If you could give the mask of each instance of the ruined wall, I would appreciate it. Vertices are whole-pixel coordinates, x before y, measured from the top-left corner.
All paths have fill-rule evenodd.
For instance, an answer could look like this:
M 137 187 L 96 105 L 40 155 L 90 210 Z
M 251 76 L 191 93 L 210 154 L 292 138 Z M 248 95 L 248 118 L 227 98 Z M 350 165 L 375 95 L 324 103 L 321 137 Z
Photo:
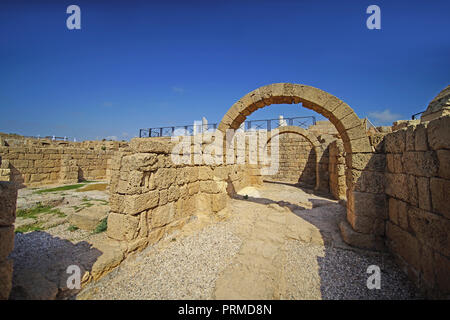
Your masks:
M 108 224 L 107 235 L 111 238 L 125 242 L 130 252 L 156 242 L 166 234 L 180 228 L 196 213 L 213 214 L 218 214 L 226 208 L 228 197 L 237 190 L 248 185 L 261 183 L 255 166 L 245 165 L 202 165 L 192 164 L 195 154 L 190 155 L 191 163 L 185 164 L 175 164 L 172 160 L 170 154 L 174 146 L 168 139 L 148 138 L 137 138 L 130 141 L 132 152 L 118 152 L 111 161 L 110 205 L 111 211 L 108 217 Z
M 4 146 L 0 148 L 0 156 L 3 160 L 0 176 L 1 180 L 8 180 L 13 182 L 20 186 L 38 186 L 47 184 L 66 183 L 72 183 L 83 180 L 99 180 L 106 179 L 107 173 L 107 162 L 112 156 L 115 151 L 98 149 L 94 150 L 83 148 L 59 147 L 8 147 Z M 9 178 L 8 178 L 6 170 L 9 170 Z
M 345 165 L 344 147 L 342 140 L 334 140 L 329 146 L 329 181 L 330 191 L 333 196 L 337 199 L 346 199 L 346 188 Z
M 388 198 L 388 221 L 386 225 L 386 234 L 387 244 L 407 274 L 413 279 L 417 286 L 425 290 L 427 294 L 433 297 L 450 297 L 450 207 L 449 203 L 450 195 L 450 115 L 430 122 L 409 126 L 385 136 L 385 145 L 387 156 L 386 191 Z
M 303 186 L 313 188 L 316 183 L 316 154 L 310 142 L 304 137 L 298 134 L 290 133 L 284 133 L 279 135 L 279 170 L 276 175 L 267 176 L 267 180 L 274 181 L 278 181 L 290 183 L 298 183 Z M 271 150 L 273 144 L 269 141 L 268 146 Z
M 17 190 L 13 184 L 9 182 L 0 181 L 0 300 L 8 299 L 12 285 L 13 261 L 7 258 L 13 249 L 14 245 L 14 225 L 16 214 L 16 210 Z

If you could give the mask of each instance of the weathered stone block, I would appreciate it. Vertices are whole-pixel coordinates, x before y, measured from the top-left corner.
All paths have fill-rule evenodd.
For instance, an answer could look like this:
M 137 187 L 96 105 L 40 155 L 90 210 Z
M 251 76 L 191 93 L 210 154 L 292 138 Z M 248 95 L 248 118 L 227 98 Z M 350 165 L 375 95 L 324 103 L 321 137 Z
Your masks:
M 430 148 L 428 148 L 427 135 L 427 128 L 426 124 L 421 124 L 416 127 L 415 136 L 415 150 L 418 151 L 426 151 Z
M 405 261 L 413 266 L 417 269 L 419 269 L 421 264 L 420 250 L 420 246 L 418 240 L 408 232 L 393 224 L 387 221 L 386 228 L 386 236 L 388 239 L 388 245 L 394 254 L 397 254 L 402 257 Z
M 408 214 L 411 228 L 418 239 L 422 242 L 427 244 L 445 256 L 450 256 L 450 239 L 449 235 L 450 225 L 450 220 L 415 207 L 409 207 Z
M 138 153 L 160 153 L 167 154 L 171 152 L 173 144 L 168 140 L 160 139 L 156 138 L 135 138 L 130 140 L 130 145 L 131 149 Z
M 7 300 L 10 294 L 12 286 L 13 263 L 13 261 L 12 260 L 8 260 L 6 261 L 0 261 L 0 300 Z
M 386 180 L 386 190 L 385 188 L 386 194 L 387 194 L 391 196 L 402 200 L 407 202 L 409 199 L 407 181 L 407 175 L 405 174 L 397 174 L 387 173 L 385 174 Z
M 17 189 L 13 183 L 0 181 L 0 226 L 9 226 L 13 224 L 15 220 L 16 216 L 16 207 L 17 193 Z
M 435 253 L 434 257 L 435 265 L 436 283 L 439 289 L 441 297 L 447 297 L 450 293 L 450 279 L 449 274 L 450 266 L 450 262 L 449 258 L 437 253 Z
M 431 204 L 430 183 L 430 179 L 426 177 L 417 177 L 416 182 L 417 180 L 417 186 L 419 206 L 420 208 L 429 211 L 433 210 L 432 209 Z
M 371 193 L 359 192 L 353 191 L 350 195 L 347 201 L 347 205 L 349 209 L 357 215 L 383 219 L 387 218 L 386 198 L 386 194 L 377 194 Z
M 425 152 L 406 152 L 403 154 L 402 161 L 405 172 L 411 174 L 418 176 L 422 176 L 431 177 L 436 175 L 438 170 L 438 161 L 436 155 L 434 151 L 429 151 Z
M 392 133 L 390 133 L 385 136 L 385 144 L 386 152 L 391 153 L 401 153 L 405 151 L 406 147 L 406 129 L 402 129 L 396 131 Z
M 125 240 L 129 241 L 135 239 L 138 233 L 139 217 L 135 216 L 128 215 L 115 213 L 111 212 L 108 216 L 107 225 L 107 233 L 108 237 L 118 240 Z
M 341 221 L 339 225 L 342 237 L 345 242 L 350 245 L 355 247 L 373 250 L 384 250 L 384 244 L 382 238 L 376 236 L 372 234 L 366 234 L 354 231 L 347 221 Z
M 445 116 L 438 119 L 429 122 L 427 129 L 428 142 L 430 146 L 433 150 L 444 149 L 450 149 L 450 116 Z
M 450 150 L 446 150 L 442 149 L 443 150 L 437 150 L 436 152 L 439 165 L 438 175 L 443 178 L 446 179 L 450 180 Z
M 355 169 L 362 170 L 375 171 L 384 172 L 386 165 L 386 155 L 382 154 L 368 153 L 353 153 L 346 158 L 352 163 L 347 163 L 347 166 Z
M 384 174 L 380 172 L 370 171 L 361 171 L 354 169 L 348 170 L 347 177 L 347 185 L 352 185 L 355 191 L 363 192 L 378 193 L 384 193 L 385 183 L 385 179 Z M 349 174 L 351 179 L 348 182 Z
M 450 180 L 443 179 L 437 178 L 431 178 L 430 181 L 431 196 L 432 204 L 433 211 L 439 213 L 443 215 L 448 219 L 450 219 L 450 206 L 448 202 L 450 198 Z
M 159 206 L 151 211 L 148 216 L 149 220 L 149 224 L 152 228 L 156 228 L 164 226 L 174 221 L 176 212 L 175 211 L 175 206 L 173 202 L 170 202 L 165 205 L 161 206 Z
M 0 261 L 2 261 L 6 260 L 6 259 L 13 249 L 14 245 L 14 226 L 10 226 L 8 227 L 0 227 Z

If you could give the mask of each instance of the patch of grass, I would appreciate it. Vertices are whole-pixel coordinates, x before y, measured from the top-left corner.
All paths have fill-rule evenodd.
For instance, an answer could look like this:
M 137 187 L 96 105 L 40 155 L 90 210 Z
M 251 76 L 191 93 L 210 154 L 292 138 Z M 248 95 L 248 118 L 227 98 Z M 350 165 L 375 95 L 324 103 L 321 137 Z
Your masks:
M 42 231 L 43 229 L 40 223 L 38 221 L 37 223 L 30 225 L 23 226 L 15 229 L 15 233 L 23 233 L 35 231 Z
M 86 183 L 79 183 L 81 184 L 76 184 L 63 186 L 59 187 L 52 188 L 39 190 L 33 193 L 37 194 L 40 194 L 54 192 L 64 191 L 77 189 L 82 187 L 86 185 Z
M 95 234 L 103 232 L 107 230 L 107 218 L 105 217 L 98 225 L 94 231 L 92 232 Z
M 70 225 L 67 230 L 73 232 L 79 229 L 77 226 L 71 225 Z
M 59 217 L 66 217 L 66 214 L 61 211 L 62 210 L 55 208 L 57 209 L 53 209 L 48 212 L 55 215 L 57 215 Z
M 31 208 L 25 209 L 19 209 L 15 212 L 17 217 L 26 218 L 31 218 L 36 219 L 38 214 L 49 213 L 53 210 L 51 206 L 44 206 L 40 203 L 37 204 L 37 205 Z

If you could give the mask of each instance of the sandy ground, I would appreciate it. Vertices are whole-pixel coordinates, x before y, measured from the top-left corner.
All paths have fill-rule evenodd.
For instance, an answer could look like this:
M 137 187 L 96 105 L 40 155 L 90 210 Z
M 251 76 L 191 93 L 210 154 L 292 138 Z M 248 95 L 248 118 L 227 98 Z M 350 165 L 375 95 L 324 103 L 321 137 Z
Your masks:
M 76 299 L 413 299 L 419 297 L 412 285 L 394 263 L 389 255 L 354 249 L 342 242 L 338 229 L 338 221 L 345 218 L 345 209 L 336 201 L 290 185 L 273 183 L 267 183 L 261 188 L 245 188 L 234 199 L 230 199 L 229 208 L 226 218 L 219 221 L 200 215 L 183 229 L 141 252 L 131 255 L 116 269 L 98 281 L 90 283 L 77 295 Z M 369 276 L 366 268 L 375 264 L 381 268 L 381 289 L 368 290 L 366 282 Z

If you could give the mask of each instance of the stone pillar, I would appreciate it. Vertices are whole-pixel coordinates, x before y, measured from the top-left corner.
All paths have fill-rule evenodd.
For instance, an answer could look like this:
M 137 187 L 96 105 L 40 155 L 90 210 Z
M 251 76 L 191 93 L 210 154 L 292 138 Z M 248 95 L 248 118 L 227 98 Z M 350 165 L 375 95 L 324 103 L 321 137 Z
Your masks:
M 14 246 L 14 225 L 16 213 L 17 190 L 14 184 L 9 182 L 0 182 L 0 300 L 8 299 L 12 286 L 13 261 L 8 258 Z
M 340 227 L 344 241 L 353 246 L 367 249 L 378 250 L 384 250 L 385 225 L 388 213 L 387 208 L 387 197 L 385 193 L 385 179 L 386 157 L 384 150 L 384 142 L 381 136 L 373 140 L 371 136 L 370 141 L 373 152 L 351 152 L 346 154 L 346 163 L 347 167 L 346 174 L 347 196 L 347 221 L 341 222 Z

